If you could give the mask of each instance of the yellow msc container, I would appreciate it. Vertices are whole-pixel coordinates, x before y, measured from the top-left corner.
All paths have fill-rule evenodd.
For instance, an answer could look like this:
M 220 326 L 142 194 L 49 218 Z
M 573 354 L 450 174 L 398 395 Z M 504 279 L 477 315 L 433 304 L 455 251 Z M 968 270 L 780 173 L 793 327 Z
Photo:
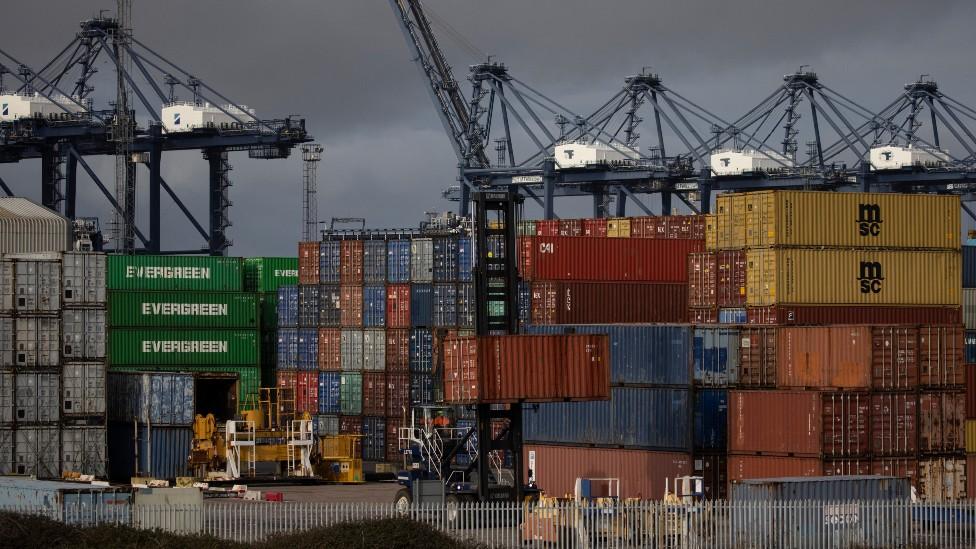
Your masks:
M 719 195 L 716 200 L 716 206 L 717 226 L 716 249 L 722 250 L 727 249 L 740 249 L 746 247 L 746 228 L 745 221 L 746 195 L 741 193 Z
M 717 214 L 704 214 L 705 230 L 705 245 L 707 251 L 713 251 L 717 250 Z
M 792 248 L 747 249 L 747 306 L 764 306 L 781 304 L 800 305 L 871 305 L 894 306 L 929 305 L 960 306 L 961 252 L 948 250 L 863 250 Z
M 966 420 L 965 425 L 965 448 L 967 453 L 976 453 L 976 420 Z
M 631 218 L 610 218 L 607 223 L 607 237 L 624 238 L 631 238 Z
M 733 226 L 743 225 L 746 229 L 746 245 L 750 247 L 799 246 L 898 248 L 923 249 L 959 249 L 961 245 L 960 228 L 960 200 L 958 196 L 938 195 L 916 195 L 888 193 L 819 192 L 806 191 L 763 191 L 744 194 L 745 205 L 741 210 L 733 209 L 744 216 L 733 219 Z

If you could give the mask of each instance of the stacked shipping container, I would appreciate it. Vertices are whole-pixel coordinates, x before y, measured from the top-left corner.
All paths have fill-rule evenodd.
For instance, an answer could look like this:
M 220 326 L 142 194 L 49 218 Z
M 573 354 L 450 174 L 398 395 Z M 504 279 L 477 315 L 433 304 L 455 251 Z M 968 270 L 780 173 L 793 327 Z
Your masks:
M 275 363 L 277 359 L 277 318 L 278 290 L 281 286 L 298 284 L 298 258 L 272 257 L 256 257 L 254 258 L 245 258 L 243 263 L 244 291 L 256 293 L 260 313 L 259 317 L 260 331 L 259 337 L 260 345 L 261 387 L 270 387 L 275 385 Z

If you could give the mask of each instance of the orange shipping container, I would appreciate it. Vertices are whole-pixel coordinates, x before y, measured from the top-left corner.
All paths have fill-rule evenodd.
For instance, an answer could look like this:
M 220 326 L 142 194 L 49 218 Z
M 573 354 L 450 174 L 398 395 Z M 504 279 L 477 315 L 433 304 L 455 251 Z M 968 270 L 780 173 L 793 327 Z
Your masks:
M 363 284 L 363 241 L 359 240 L 343 240 L 340 245 L 340 284 Z
M 592 237 L 607 237 L 607 219 L 603 218 L 590 218 L 582 220 L 582 226 L 583 236 Z
M 320 328 L 318 339 L 318 366 L 320 370 L 327 371 L 339 371 L 341 368 L 341 330 L 333 328 Z
M 604 400 L 609 398 L 609 344 L 607 335 L 588 335 L 552 335 L 457 337 L 446 339 L 443 348 L 445 402 L 454 403 L 497 403 L 542 402 L 572 400 Z
M 836 326 L 832 327 L 805 327 L 753 328 L 743 329 L 740 335 L 740 357 L 743 371 L 739 381 L 744 385 L 767 386 L 774 385 L 780 388 L 802 387 L 819 388 L 867 388 L 871 387 L 872 343 L 870 326 Z
M 340 325 L 343 327 L 363 327 L 363 286 L 359 285 L 344 285 L 340 287 L 340 300 L 341 308 Z
M 717 258 L 715 252 L 688 253 L 688 306 L 692 308 L 717 307 Z
M 918 430 L 917 425 L 918 397 L 915 393 L 877 393 L 871 396 L 871 453 L 875 456 L 912 456 L 916 454 Z
M 728 409 L 729 425 L 728 432 L 730 453 L 766 453 L 770 454 L 820 456 L 822 443 L 822 418 L 821 393 L 814 391 L 752 391 L 730 390 L 728 397 Z
M 868 455 L 870 442 L 869 436 L 871 400 L 867 393 L 847 392 L 823 393 L 821 401 L 822 409 L 822 455 L 832 457 L 855 457 Z
M 320 266 L 320 244 L 317 240 L 312 242 L 300 242 L 298 247 L 299 267 L 299 284 L 319 284 Z
M 386 347 L 385 351 L 386 371 L 390 373 L 399 372 L 409 372 L 409 366 L 410 329 L 388 329 L 386 332 Z
M 389 284 L 386 290 L 387 294 L 386 313 L 386 326 L 390 328 L 410 328 L 410 284 Z
M 910 326 L 877 326 L 872 329 L 872 384 L 874 388 L 888 390 L 902 390 L 915 388 L 918 384 L 918 329 Z
M 582 231 L 582 223 L 580 219 L 565 219 L 559 221 L 559 236 L 583 236 Z

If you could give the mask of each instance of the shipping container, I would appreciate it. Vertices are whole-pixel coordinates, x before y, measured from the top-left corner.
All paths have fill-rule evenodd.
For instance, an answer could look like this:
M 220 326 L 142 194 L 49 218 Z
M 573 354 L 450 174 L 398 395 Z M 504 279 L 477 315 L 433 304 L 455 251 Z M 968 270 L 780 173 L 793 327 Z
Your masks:
M 664 217 L 652 216 L 642 216 L 640 217 L 632 217 L 630 225 L 631 237 L 636 238 L 667 238 L 667 223 Z
M 119 423 L 109 425 L 108 436 L 112 442 L 109 446 L 109 478 L 116 482 L 129 483 L 131 478 L 136 476 L 163 479 L 172 479 L 188 475 L 188 457 L 192 449 L 193 431 L 188 427 L 173 427 L 151 426 L 140 424 Z
M 320 242 L 316 241 L 310 241 L 308 242 L 299 242 L 298 249 L 299 273 L 299 284 L 315 284 L 320 282 Z
M 363 459 L 366 461 L 376 461 L 381 462 L 386 460 L 387 449 L 386 444 L 386 420 L 382 417 L 364 417 L 362 423 L 363 427 L 362 432 L 363 437 L 362 444 Z
M 693 460 L 693 475 L 702 477 L 704 496 L 706 500 L 726 500 L 728 492 L 728 456 L 724 453 L 696 454 Z
M 294 374 L 296 379 L 295 388 L 295 412 L 298 414 L 304 413 L 315 414 L 319 409 L 318 397 L 319 393 L 318 372 L 300 371 Z
M 696 327 L 693 332 L 692 349 L 694 383 L 704 386 L 725 386 L 736 383 L 738 378 L 740 332 L 737 328 L 719 327 Z M 611 358 L 613 362 L 613 349 Z
M 258 295 L 251 293 L 223 292 L 138 292 L 116 291 L 111 293 L 109 304 L 109 323 L 113 328 L 128 327 L 207 328 L 258 328 Z M 285 325 L 294 324 L 286 318 Z
M 411 278 L 411 240 L 391 240 L 387 242 L 387 282 L 393 284 L 402 284 L 410 282 Z
M 8 256 L 5 259 L 14 259 L 14 309 L 22 314 L 55 312 L 61 309 L 62 303 L 62 272 L 59 254 L 41 253 L 42 254 L 24 254 Z
M 294 328 L 279 328 L 277 334 L 277 354 L 276 367 L 280 370 L 294 370 L 298 368 L 299 353 L 299 340 L 298 329 Z
M 357 372 L 363 370 L 364 344 L 363 332 L 361 330 L 343 329 L 340 334 L 341 339 L 340 343 L 341 359 L 340 367 L 343 372 Z
M 475 293 L 475 288 L 473 283 L 463 283 L 458 284 L 457 305 L 457 324 L 459 329 L 467 329 L 474 330 L 477 313 L 477 303 Z
M 716 249 L 723 250 L 744 248 L 746 244 L 746 224 L 735 221 L 745 215 L 746 195 L 736 193 L 717 195 L 715 204 L 716 242 Z
M 607 237 L 612 238 L 631 238 L 631 222 L 629 218 L 611 218 L 607 220 Z
M 14 419 L 15 397 L 15 375 L 13 371 L 6 371 L 0 370 L 0 425 L 5 425 L 13 423 Z
M 410 398 L 411 405 L 428 405 L 434 403 L 434 382 L 430 373 L 411 373 Z
M 547 220 L 541 220 L 535 221 L 535 229 L 534 236 L 558 236 L 560 232 L 560 221 L 549 219 Z
M 9 260 L 4 260 L 0 255 L 0 314 L 6 314 L 14 312 L 14 285 L 13 262 Z
M 283 285 L 298 285 L 298 257 L 253 257 L 243 259 L 244 290 L 248 292 L 258 292 L 263 293 L 276 292 Z
M 967 454 L 976 454 L 976 420 L 966 419 L 964 425 L 964 433 L 965 449 Z
M 747 307 L 747 323 L 755 325 L 810 325 L 843 324 L 957 324 L 962 323 L 960 307 L 925 307 L 921 306 L 905 307 L 865 306 L 785 306 L 755 307 Z
M 108 290 L 145 290 L 174 291 L 178 290 L 201 291 L 242 291 L 243 287 L 242 263 L 241 258 L 204 256 L 108 255 Z
M 911 498 L 911 485 L 908 479 L 902 478 L 870 476 L 845 476 L 834 478 L 780 478 L 741 480 L 733 483 L 731 488 L 733 501 L 747 503 L 800 501 L 819 502 L 859 501 L 863 502 L 872 501 L 905 502 Z M 817 524 L 810 527 L 809 534 L 821 528 L 820 517 L 817 517 Z M 877 539 L 875 536 L 867 539 Z
M 386 373 L 386 405 L 385 416 L 390 417 L 406 417 L 410 411 L 410 398 L 411 378 L 409 373 Z
M 724 451 L 727 447 L 728 405 L 728 394 L 726 389 L 701 389 L 694 392 L 694 426 L 693 445 L 696 451 L 702 450 L 707 451 Z
M 715 252 L 701 252 L 688 254 L 688 306 L 692 308 L 708 308 L 717 306 L 717 261 Z
M 63 472 L 73 472 L 85 475 L 93 475 L 101 480 L 107 476 L 107 451 L 106 428 L 102 426 L 66 426 L 61 429 L 61 466 Z
M 747 274 L 747 256 L 745 250 L 726 250 L 716 253 L 716 285 L 717 303 L 719 307 L 742 307 L 746 304 L 747 288 L 746 278 Z
M 341 359 L 342 355 L 341 346 L 341 330 L 334 328 L 320 328 L 318 336 L 318 369 L 325 371 L 339 371 L 341 368 Z
M 363 419 L 361 415 L 343 415 L 339 417 L 339 434 L 348 434 L 361 435 L 362 433 Z
M 387 244 L 385 240 L 367 240 L 363 242 L 363 280 L 364 284 L 385 284 L 387 275 Z
M 65 418 L 76 417 L 104 417 L 106 413 L 106 375 L 105 364 L 98 362 L 83 362 L 79 363 L 66 363 L 63 367 L 62 379 L 61 412 Z M 3 414 L 0 410 L 0 421 L 3 421 Z
M 343 285 L 340 288 L 340 325 L 344 328 L 361 328 L 363 325 L 363 286 Z
M 965 388 L 964 389 L 966 396 L 966 415 L 967 419 L 976 419 L 976 364 L 966 364 L 965 368 L 966 374 Z
M 963 323 L 967 330 L 976 330 L 976 288 L 962 288 L 962 305 Z
M 339 414 L 341 411 L 341 374 L 338 372 L 320 372 L 318 380 L 318 414 Z
M 60 364 L 61 330 L 60 318 L 52 317 L 20 317 L 15 319 L 14 325 L 15 329 L 14 338 L 16 347 L 14 355 L 14 365 L 20 368 L 38 368 L 55 367 Z
M 334 414 L 329 415 L 318 415 L 314 417 L 313 429 L 316 436 L 322 437 L 330 435 L 336 435 L 340 434 L 339 427 L 339 416 Z
M 319 243 L 318 254 L 318 283 L 334 285 L 340 284 L 341 278 L 341 266 L 342 260 L 341 245 L 341 241 L 323 241 Z
M 728 457 L 728 477 L 730 482 L 748 479 L 756 479 L 790 477 L 808 477 L 819 476 L 823 474 L 823 465 L 820 459 L 816 457 L 787 457 L 749 454 L 745 455 L 731 454 Z
M 532 250 L 533 278 L 545 280 L 595 281 L 664 282 L 687 283 L 687 254 L 704 250 L 704 241 L 693 240 L 623 239 L 602 239 L 563 237 L 535 237 Z
M 297 286 L 283 286 L 278 289 L 277 310 L 277 325 L 281 327 L 294 327 L 298 325 L 299 311 L 299 291 Z
M 386 335 L 384 330 L 380 329 L 368 329 L 363 331 L 363 371 L 381 372 L 385 370 L 386 362 Z
M 722 308 L 718 310 L 718 322 L 724 324 L 743 324 L 747 323 L 747 310 L 744 308 Z
M 15 387 L 15 405 L 14 414 L 15 420 L 18 424 L 55 423 L 59 421 L 61 408 L 60 399 L 60 377 L 58 373 L 27 373 L 17 372 L 14 379 Z
M 534 279 L 534 265 L 535 237 L 529 236 L 521 236 L 517 238 L 516 245 L 518 253 L 518 269 L 520 276 L 523 281 L 530 281 Z
M 963 268 L 962 275 L 962 288 L 976 288 L 976 246 L 972 245 L 966 245 L 961 247 L 962 253 L 962 264 Z
M 340 265 L 340 283 L 344 285 L 363 285 L 363 257 L 364 243 L 360 240 L 342 240 L 340 243 L 340 252 L 341 256 Z
M 531 285 L 531 322 L 538 325 L 555 324 L 603 324 L 669 322 L 684 322 L 687 316 L 687 284 L 663 284 L 557 281 L 538 281 Z
M 976 363 L 976 332 L 967 331 L 964 336 L 964 355 L 966 363 Z
M 106 291 L 107 259 L 105 254 L 97 253 L 76 253 L 65 253 L 62 257 L 62 302 L 66 307 L 77 306 L 100 306 L 106 304 Z
M 961 289 L 956 285 L 961 267 L 960 254 L 956 251 L 933 251 L 797 249 L 750 249 L 747 253 L 747 305 L 762 306 L 781 304 L 854 305 L 935 305 L 959 306 L 961 299 Z M 929 284 L 917 284 L 922 279 L 928 280 Z
M 537 221 L 531 220 L 520 220 L 518 223 L 518 236 L 530 236 L 535 235 L 537 227 Z
M 156 425 L 175 425 L 190 426 L 194 420 L 195 386 L 192 374 L 185 373 L 153 372 L 128 373 L 110 372 L 107 377 L 108 383 L 107 387 L 109 420 L 129 423 L 134 422 Z
M 47 516 L 56 516 L 66 524 L 107 523 L 130 520 L 129 505 L 132 499 L 132 489 L 128 487 L 117 487 L 99 486 L 89 483 L 81 484 L 69 481 L 49 481 L 26 478 L 0 478 L 0 506 L 7 508 L 31 508 Z
M 599 335 L 544 335 L 540 336 L 512 336 L 460 337 L 446 340 L 444 347 L 444 380 L 445 400 L 454 403 L 471 403 L 488 402 L 501 403 L 604 399 L 609 397 L 610 366 L 608 337 Z
M 113 329 L 108 355 L 111 364 L 121 366 L 150 365 L 238 365 L 259 364 L 259 343 L 257 330 L 181 330 L 159 329 Z
M 432 372 L 433 362 L 433 350 L 432 333 L 430 329 L 423 328 L 411 329 L 410 336 L 410 372 L 427 373 Z
M 754 391 L 730 390 L 729 395 L 729 452 L 819 456 L 822 448 L 822 410 L 820 393 L 813 391 Z
M 301 285 L 298 287 L 299 293 L 299 303 L 298 326 L 308 328 L 314 328 L 319 326 L 320 318 L 320 286 L 316 284 L 314 285 Z
M 212 412 L 219 421 L 233 419 L 238 410 L 238 403 L 247 403 L 252 407 L 257 406 L 258 390 L 262 383 L 262 370 L 254 365 L 236 366 L 163 366 L 141 367 L 113 367 L 110 373 L 144 374 L 177 373 L 192 376 L 195 398 L 193 399 L 195 412 L 204 415 Z M 274 376 L 263 386 L 274 386 Z
M 340 397 L 341 413 L 345 416 L 357 416 L 362 413 L 363 395 L 363 378 L 361 373 L 350 373 L 342 372 L 340 380 Z
M 411 324 L 410 310 L 411 294 L 411 288 L 409 284 L 391 284 L 386 287 L 386 323 L 389 328 L 409 328 Z
M 929 502 L 946 502 L 963 500 L 967 498 L 966 487 L 966 460 L 960 455 L 959 457 L 940 457 L 920 460 L 918 464 L 918 492 L 920 498 Z
M 400 430 L 403 425 L 403 419 L 400 417 L 386 417 L 386 435 L 385 439 L 386 445 L 386 462 L 393 463 L 405 468 L 403 453 L 400 449 Z
M 964 332 L 961 326 L 923 326 L 919 328 L 919 384 L 924 387 L 962 387 L 965 382 L 964 345 Z
M 470 237 L 460 237 L 458 240 L 458 276 L 457 278 L 459 282 L 473 282 L 474 255 L 473 244 L 473 239 Z
M 460 247 L 458 238 L 453 236 L 440 237 L 433 238 L 433 281 L 442 283 L 449 282 L 454 282 L 458 280 L 459 268 L 459 253 Z
M 822 455 L 829 458 L 854 457 L 866 456 L 870 453 L 871 399 L 867 393 L 853 392 L 830 392 L 822 394 Z
M 433 240 L 430 238 L 416 238 L 411 241 L 410 255 L 411 261 L 411 282 L 418 283 L 429 283 L 433 282 L 433 265 L 434 261 L 433 254 Z
M 918 331 L 915 327 L 903 326 L 877 326 L 872 328 L 872 386 L 877 389 L 888 390 L 903 390 L 915 388 L 918 384 Z
M 388 329 L 385 333 L 386 340 L 385 359 L 386 359 L 385 370 L 389 373 L 407 373 L 410 369 L 410 330 L 406 329 Z
M 871 454 L 875 456 L 913 456 L 917 453 L 918 422 L 918 396 L 913 393 L 876 393 L 871 396 L 870 428 L 871 440 Z
M 436 328 L 455 328 L 458 324 L 458 313 L 457 308 L 458 304 L 457 285 L 452 283 L 435 283 L 433 286 L 433 305 L 431 321 L 431 325 Z
M 62 311 L 62 357 L 66 360 L 103 360 L 106 355 L 106 343 L 107 337 L 106 314 L 104 309 L 69 309 Z
M 976 455 L 966 455 L 966 468 L 967 490 L 967 495 L 972 498 L 972 494 L 976 494 Z
M 432 327 L 433 317 L 434 298 L 433 291 L 433 285 L 429 284 L 412 284 L 410 288 L 410 305 L 411 327 Z
M 71 222 L 57 213 L 24 198 L 14 197 L 2 197 L 0 201 L 0 254 L 40 252 L 61 252 L 69 249 L 72 241 Z
M 929 454 L 957 453 L 964 451 L 965 394 L 961 391 L 942 391 L 938 392 L 920 392 L 918 403 L 919 452 Z
M 714 324 L 718 322 L 718 309 L 714 308 L 692 308 L 688 310 L 687 317 L 687 321 L 692 324 Z
M 306 371 L 318 369 L 318 361 L 319 357 L 318 344 L 318 330 L 314 328 L 302 328 L 297 331 L 298 337 L 298 346 L 297 369 Z
M 337 285 L 328 285 L 324 284 L 319 286 L 319 327 L 339 328 L 342 323 L 342 295 L 341 286 Z
M 577 478 L 620 478 L 620 498 L 661 499 L 665 493 L 665 480 L 692 474 L 691 457 L 688 453 L 608 449 L 542 445 L 526 445 L 523 464 L 525 478 L 533 481 L 548 495 L 555 497 L 573 496 Z M 607 495 L 597 491 L 593 496 Z
M 582 228 L 583 236 L 590 237 L 606 237 L 608 232 L 608 220 L 605 218 L 586 218 L 582 220 Z
M 60 478 L 60 428 L 56 426 L 39 426 L 18 429 L 14 432 L 14 475 L 29 475 L 44 479 L 55 479 Z
M 14 462 L 15 434 L 14 427 L 0 426 L 0 475 L 10 475 L 14 474 L 15 466 Z M 11 412 L 13 407 L 11 404 L 10 408 Z M 0 477 L 1 482 L 3 477 Z
M 362 378 L 362 414 L 376 416 L 386 416 L 386 396 L 387 392 L 386 379 L 386 374 L 383 372 L 364 372 Z
M 921 194 L 790 191 L 778 190 L 749 193 L 745 195 L 746 208 L 733 217 L 733 224 L 746 227 L 746 245 L 750 247 L 803 246 L 932 249 L 960 249 L 960 205 L 958 196 Z M 719 197 L 716 202 L 728 201 L 729 197 Z M 923 224 L 918 223 L 919 218 L 931 221 Z
M 379 286 L 365 286 L 363 289 L 363 325 L 366 327 L 384 327 L 386 323 L 387 295 L 385 286 L 381 285 Z

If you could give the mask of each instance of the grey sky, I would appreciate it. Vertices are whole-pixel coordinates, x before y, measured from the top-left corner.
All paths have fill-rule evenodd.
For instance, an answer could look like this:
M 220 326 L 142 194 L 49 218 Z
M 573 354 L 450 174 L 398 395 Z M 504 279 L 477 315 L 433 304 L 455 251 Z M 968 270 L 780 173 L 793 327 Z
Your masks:
M 699 1 L 575 0 L 426 0 L 425 4 L 481 50 L 508 64 L 512 73 L 576 111 L 587 112 L 618 90 L 624 77 L 650 65 L 674 89 L 729 120 L 745 112 L 774 88 L 783 74 L 807 63 L 831 87 L 873 109 L 895 97 L 902 85 L 923 73 L 932 75 L 950 96 L 975 105 L 972 26 L 976 21 L 976 4 L 970 1 L 799 2 L 780 0 Z M 320 172 L 320 217 L 363 216 L 373 227 L 412 226 L 429 210 L 454 207 L 440 198 L 440 191 L 455 181 L 455 159 L 386 0 L 309 1 L 173 0 L 150 2 L 134 0 L 135 36 L 238 102 L 253 106 L 261 116 L 304 115 L 311 133 L 327 148 Z M 242 153 L 231 154 L 234 255 L 292 255 L 299 232 L 301 167 L 298 159 L 268 161 L 250 160 Z M 6 26 L 0 47 L 38 68 L 70 40 L 79 21 L 103 9 L 114 9 L 114 1 L 5 2 L 3 19 L 21 23 Z M 164 162 L 164 177 L 178 190 L 201 220 L 206 220 L 206 165 L 198 153 L 182 153 Z M 39 161 L 0 166 L 0 175 L 20 193 L 38 198 Z M 173 207 L 167 206 L 165 219 L 176 223 L 165 237 L 165 247 L 200 245 Z M 459 78 L 476 59 L 438 26 L 437 31 Z M 81 184 L 81 212 L 109 219 L 108 210 L 86 178 Z M 103 179 L 111 184 L 111 159 L 97 159 Z

